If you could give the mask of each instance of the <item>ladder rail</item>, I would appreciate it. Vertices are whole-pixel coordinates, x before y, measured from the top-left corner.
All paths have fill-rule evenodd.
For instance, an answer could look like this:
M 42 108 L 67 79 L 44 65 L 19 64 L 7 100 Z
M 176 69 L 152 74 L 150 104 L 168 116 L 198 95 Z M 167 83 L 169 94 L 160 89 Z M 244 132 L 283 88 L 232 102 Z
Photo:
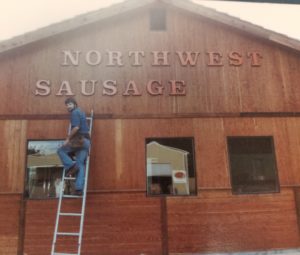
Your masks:
M 54 254 L 56 241 L 57 241 L 57 235 L 59 223 L 60 214 L 59 216 L 61 210 L 62 200 L 64 189 L 64 183 L 65 171 L 65 167 L 63 170 L 62 185 L 60 185 L 60 188 L 59 199 L 57 212 L 56 219 L 55 227 L 53 239 L 51 251 L 51 254 Z
M 90 141 L 90 145 L 87 158 L 86 160 L 85 171 L 85 178 L 83 194 L 83 198 L 81 212 L 82 215 L 80 221 L 80 233 L 78 243 L 78 254 L 80 254 L 81 250 L 82 237 L 83 233 L 83 228 L 85 212 L 86 199 L 87 193 L 88 176 L 89 172 L 90 156 L 91 149 L 92 139 Z M 89 129 L 90 139 L 91 137 L 93 126 L 93 109 L 91 112 L 91 119 Z
M 60 188 L 59 199 L 57 210 L 56 220 L 51 251 L 51 255 L 62 254 L 72 254 L 70 253 L 63 253 L 55 252 L 55 248 L 57 239 L 57 236 L 67 235 L 72 236 L 78 236 L 78 251 L 75 255 L 80 255 L 81 251 L 81 246 L 83 231 L 85 211 L 86 199 L 87 191 L 88 177 L 90 161 L 91 144 L 90 144 L 86 160 L 85 167 L 85 172 L 84 177 L 85 175 L 83 194 L 82 196 L 64 195 L 64 186 L 66 180 L 75 179 L 73 178 L 65 177 L 66 170 L 64 167 L 63 171 L 62 184 Z M 60 220 L 60 216 L 79 216 L 80 220 L 79 233 L 72 233 L 58 232 L 59 224 Z M 68 198 L 82 198 L 81 213 L 62 213 L 61 210 L 63 197 Z M 91 138 L 93 124 L 93 120 L 94 114 L 92 109 L 91 111 L 90 117 L 86 117 L 87 121 L 89 121 L 89 134 Z M 71 127 L 69 124 L 68 134 L 70 133 Z M 91 143 L 93 142 L 90 140 Z

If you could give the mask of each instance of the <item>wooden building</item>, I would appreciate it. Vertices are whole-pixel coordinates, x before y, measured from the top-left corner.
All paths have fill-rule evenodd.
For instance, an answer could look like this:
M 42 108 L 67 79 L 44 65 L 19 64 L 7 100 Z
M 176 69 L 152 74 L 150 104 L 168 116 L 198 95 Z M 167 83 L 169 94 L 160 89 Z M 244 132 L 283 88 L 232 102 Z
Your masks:
M 300 246 L 299 224 L 300 174 L 300 42 L 189 1 L 171 0 L 130 0 L 22 35 L 0 43 L 0 133 L 1 139 L 0 152 L 0 254 L 11 255 L 19 254 L 36 255 L 50 254 L 57 204 L 55 190 L 58 186 L 62 167 L 51 160 L 58 143 L 65 138 L 68 125 L 68 115 L 64 106 L 66 96 L 75 96 L 81 108 L 88 113 L 93 108 L 95 116 L 82 253 L 88 255 L 123 255 L 198 254 L 210 252 L 252 251 L 296 248 Z M 147 144 L 159 143 L 161 148 L 171 148 L 173 156 L 180 152 L 185 162 L 182 167 L 170 161 L 167 154 L 160 160 L 147 151 Z M 68 209 L 77 210 L 77 201 L 69 199 Z M 66 220 L 65 228 L 74 229 L 72 222 Z M 67 246 L 71 247 L 74 241 L 68 239 Z

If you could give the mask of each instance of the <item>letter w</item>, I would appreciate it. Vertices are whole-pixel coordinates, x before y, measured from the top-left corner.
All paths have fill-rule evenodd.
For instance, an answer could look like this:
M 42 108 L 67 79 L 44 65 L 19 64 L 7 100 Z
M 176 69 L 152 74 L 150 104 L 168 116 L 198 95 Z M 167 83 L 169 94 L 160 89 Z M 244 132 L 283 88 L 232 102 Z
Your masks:
M 188 51 L 184 52 L 180 52 L 178 51 L 176 52 L 179 58 L 181 65 L 186 66 L 188 65 L 195 66 L 198 59 L 198 57 L 200 54 L 200 52 L 190 52 Z

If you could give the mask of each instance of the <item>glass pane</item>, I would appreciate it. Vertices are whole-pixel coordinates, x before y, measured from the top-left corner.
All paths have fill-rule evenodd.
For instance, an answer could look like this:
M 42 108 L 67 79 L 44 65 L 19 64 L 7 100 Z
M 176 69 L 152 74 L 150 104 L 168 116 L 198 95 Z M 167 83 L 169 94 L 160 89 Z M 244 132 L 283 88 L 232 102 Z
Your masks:
M 150 138 L 146 140 L 147 168 L 147 195 L 196 195 L 195 169 L 194 164 L 194 157 L 193 138 Z
M 26 193 L 29 198 L 40 199 L 49 198 L 53 198 L 58 197 L 60 188 L 62 184 L 61 180 L 62 176 L 63 167 L 57 154 L 56 153 L 57 148 L 64 142 L 61 140 L 53 140 L 49 141 L 29 141 L 27 148 L 27 174 Z
M 228 145 L 230 157 L 230 164 L 232 187 L 234 193 L 254 193 L 279 192 L 277 173 L 274 153 L 273 152 L 273 141 L 271 137 L 232 137 L 228 139 Z

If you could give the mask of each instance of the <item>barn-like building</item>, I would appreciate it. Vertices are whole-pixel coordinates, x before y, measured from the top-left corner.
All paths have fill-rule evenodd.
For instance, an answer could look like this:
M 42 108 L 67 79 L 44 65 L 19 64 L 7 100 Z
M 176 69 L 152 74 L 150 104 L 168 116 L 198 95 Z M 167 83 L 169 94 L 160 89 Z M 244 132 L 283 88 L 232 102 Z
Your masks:
M 65 97 L 75 97 L 81 107 L 87 114 L 94 110 L 94 123 L 82 250 L 82 255 L 167 255 L 297 249 L 300 245 L 299 225 L 300 183 L 300 42 L 187 0 L 129 0 L 4 41 L 0 43 L 0 136 L 1 140 L 0 151 L 0 255 L 50 255 L 58 200 L 57 196 L 61 183 L 62 167 L 54 152 L 66 136 L 69 117 L 64 105 Z M 63 252 L 72 251 L 75 240 L 65 238 L 59 246 Z M 78 200 L 68 199 L 67 210 L 75 210 L 79 207 Z M 72 232 L 76 224 L 67 218 L 63 225 Z

